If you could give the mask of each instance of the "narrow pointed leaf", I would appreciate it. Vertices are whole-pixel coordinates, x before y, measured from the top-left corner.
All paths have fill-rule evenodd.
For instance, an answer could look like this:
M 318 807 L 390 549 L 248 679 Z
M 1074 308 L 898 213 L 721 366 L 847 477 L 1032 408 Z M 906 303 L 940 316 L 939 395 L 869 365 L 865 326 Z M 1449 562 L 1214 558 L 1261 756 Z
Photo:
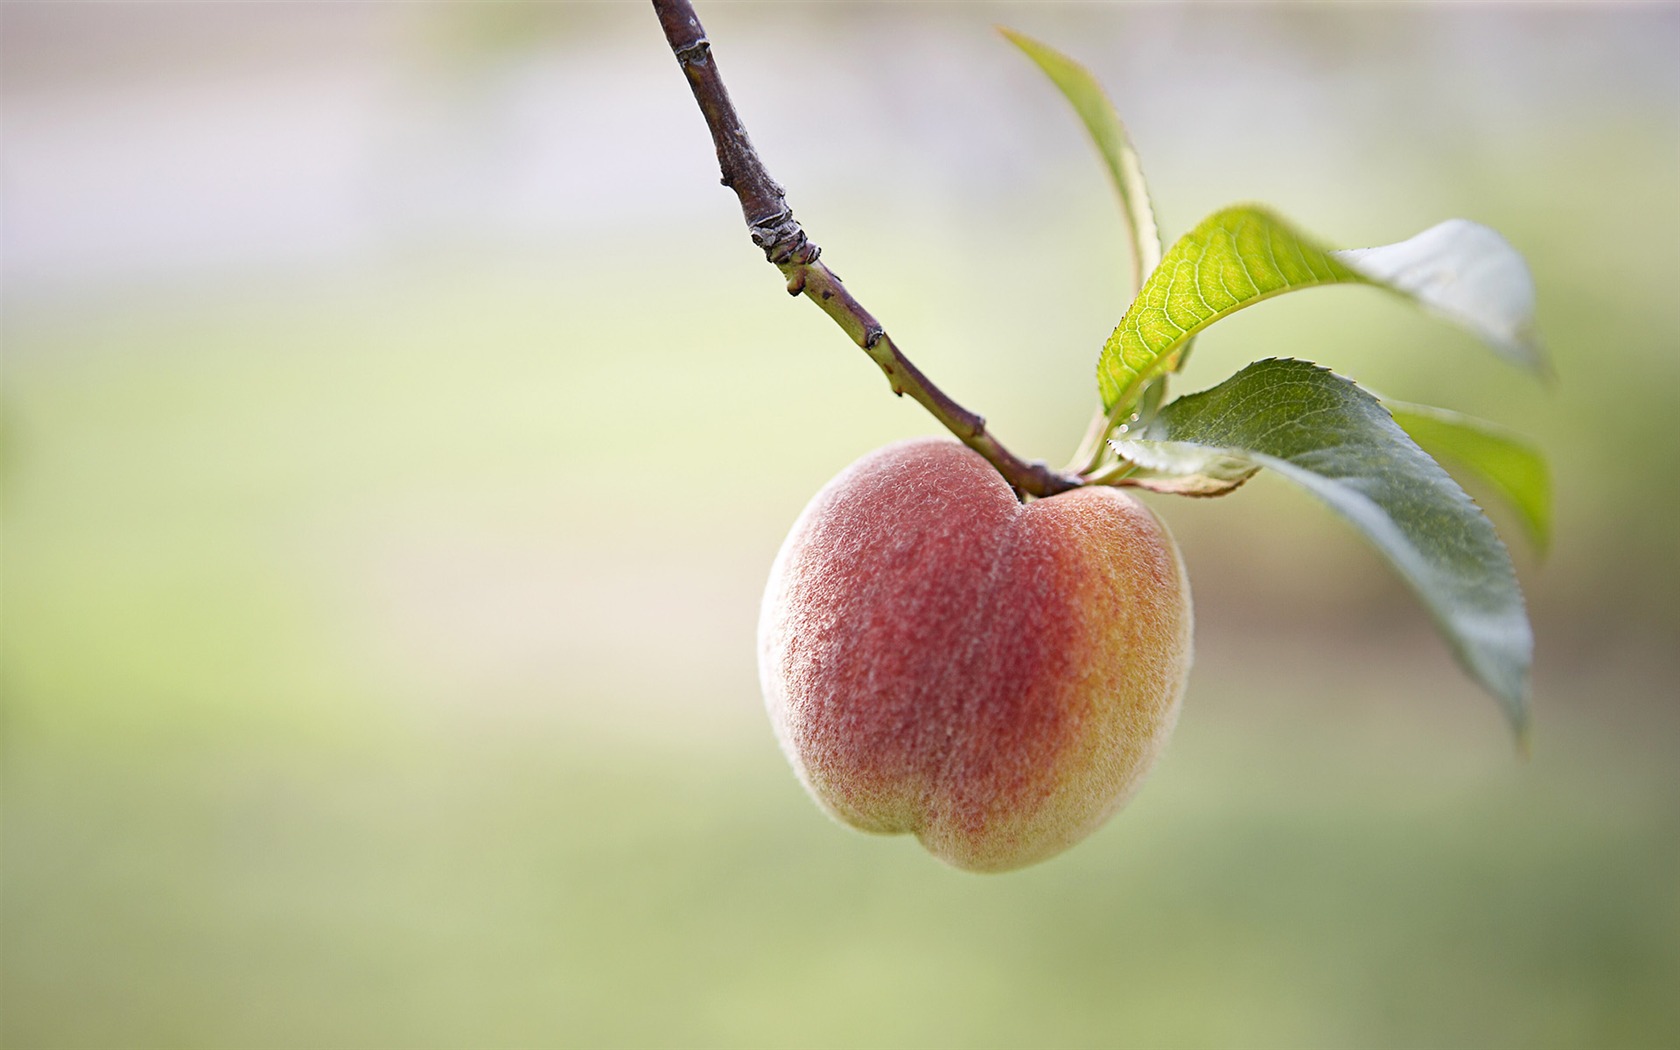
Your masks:
M 1526 727 L 1528 683 L 1532 658 L 1532 635 L 1510 556 L 1485 515 L 1444 470 L 1409 438 L 1376 398 L 1349 381 L 1307 361 L 1269 359 L 1251 364 L 1217 387 L 1166 404 L 1136 446 L 1164 443 L 1202 446 L 1227 461 L 1233 459 L 1274 470 L 1307 489 L 1352 524 L 1375 547 L 1419 597 L 1466 671 L 1499 699 L 1518 733 Z
M 1532 338 L 1533 288 L 1524 261 L 1497 233 L 1463 220 L 1452 220 L 1397 245 L 1336 253 L 1319 246 L 1267 209 L 1237 205 L 1212 214 L 1172 246 L 1106 343 L 1099 359 L 1098 380 L 1105 407 L 1115 416 L 1131 406 L 1150 379 L 1178 367 L 1188 340 L 1220 318 L 1271 296 L 1298 289 L 1338 283 L 1370 284 L 1404 295 L 1429 311 L 1468 329 L 1504 355 L 1539 368 L 1542 360 Z
M 1545 367 L 1534 332 L 1535 291 L 1531 275 L 1520 254 L 1493 229 L 1462 219 L 1448 219 L 1403 242 L 1380 247 L 1342 250 L 1330 254 L 1374 284 L 1388 287 L 1415 300 L 1425 311 L 1469 330 L 1510 361 L 1539 371 Z
M 1497 424 L 1443 409 L 1384 399 L 1383 403 L 1400 426 L 1424 449 L 1437 458 L 1446 458 L 1486 483 L 1511 506 L 1536 547 L 1543 553 L 1549 548 L 1551 529 L 1551 478 L 1545 459 L 1536 446 L 1526 438 Z
M 1162 256 L 1161 238 L 1139 161 L 1119 116 L 1097 79 L 1079 63 L 1053 48 L 1016 31 L 999 26 L 999 31 L 1036 63 L 1070 102 L 1095 144 L 1110 175 L 1128 223 L 1134 271 L 1134 289 L 1140 287 L 1148 274 L 1159 264 Z

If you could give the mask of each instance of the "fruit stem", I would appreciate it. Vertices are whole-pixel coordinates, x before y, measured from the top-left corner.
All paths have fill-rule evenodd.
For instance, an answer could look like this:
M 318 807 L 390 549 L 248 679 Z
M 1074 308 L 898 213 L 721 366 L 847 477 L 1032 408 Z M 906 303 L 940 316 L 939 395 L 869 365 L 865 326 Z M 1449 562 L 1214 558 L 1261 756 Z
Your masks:
M 907 359 L 884 330 L 819 259 L 820 248 L 808 238 L 786 203 L 784 190 L 769 175 L 752 144 L 720 77 L 706 34 L 688 0 L 652 0 L 669 45 L 689 83 L 713 139 L 724 184 L 737 194 L 752 240 L 783 273 L 790 294 L 807 296 L 845 331 L 883 371 L 896 395 L 907 395 L 924 407 L 962 442 L 988 460 L 1017 493 L 1043 498 L 1081 486 L 1081 478 L 1055 470 L 1042 461 L 1025 461 L 1011 452 L 987 429 L 984 418 L 952 400 Z

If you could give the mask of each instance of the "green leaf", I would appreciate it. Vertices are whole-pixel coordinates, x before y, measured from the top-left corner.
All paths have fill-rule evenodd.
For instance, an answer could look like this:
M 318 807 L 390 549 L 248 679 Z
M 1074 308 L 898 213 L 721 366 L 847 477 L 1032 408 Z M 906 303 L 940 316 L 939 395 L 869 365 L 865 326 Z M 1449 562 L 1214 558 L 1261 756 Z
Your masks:
M 1056 49 L 1008 28 L 999 27 L 999 31 L 1033 60 L 1067 98 L 1086 127 L 1107 168 L 1128 223 L 1134 270 L 1134 289 L 1141 286 L 1146 276 L 1162 261 L 1162 243 L 1139 161 L 1119 116 L 1097 79 L 1084 67 Z
M 1334 251 L 1330 254 L 1373 284 L 1389 288 L 1415 301 L 1426 312 L 1466 329 L 1508 360 L 1537 372 L 1547 367 L 1534 331 L 1535 291 L 1532 278 L 1522 257 L 1496 230 L 1462 219 L 1448 219 L 1402 242 L 1380 247 Z
M 1267 209 L 1237 205 L 1212 214 L 1173 245 L 1151 276 L 1103 348 L 1097 369 L 1103 402 L 1112 419 L 1130 409 L 1149 380 L 1179 366 L 1188 340 L 1220 318 L 1271 296 L 1298 289 L 1338 283 L 1370 284 L 1401 294 L 1432 313 L 1468 329 L 1506 357 L 1539 370 L 1544 364 L 1532 336 L 1533 284 L 1521 256 L 1494 231 L 1463 220 L 1449 220 L 1404 242 L 1377 248 L 1332 252 L 1314 243 Z
M 1351 382 L 1307 361 L 1269 359 L 1251 364 L 1217 387 L 1167 403 L 1139 439 L 1115 445 L 1123 456 L 1127 447 L 1162 451 L 1156 470 L 1188 446 L 1200 446 L 1227 464 L 1234 460 L 1272 469 L 1304 487 L 1354 525 L 1418 595 L 1466 671 L 1501 701 L 1519 734 L 1526 728 L 1528 683 L 1532 659 L 1532 635 L 1510 556 L 1486 516 L 1440 466 L 1410 439 L 1377 399 Z
M 1217 496 L 1234 490 L 1261 468 L 1252 458 L 1244 454 L 1234 454 L 1221 448 L 1176 441 L 1133 440 L 1122 436 L 1110 440 L 1109 444 L 1119 456 L 1135 468 L 1123 478 L 1126 484 L 1158 492 L 1192 496 Z
M 1549 547 L 1551 531 L 1551 478 L 1546 462 L 1538 448 L 1528 439 L 1494 423 L 1439 408 L 1383 399 L 1383 403 L 1399 425 L 1422 447 L 1438 458 L 1446 457 L 1486 483 L 1510 505 L 1537 548 L 1544 553 Z

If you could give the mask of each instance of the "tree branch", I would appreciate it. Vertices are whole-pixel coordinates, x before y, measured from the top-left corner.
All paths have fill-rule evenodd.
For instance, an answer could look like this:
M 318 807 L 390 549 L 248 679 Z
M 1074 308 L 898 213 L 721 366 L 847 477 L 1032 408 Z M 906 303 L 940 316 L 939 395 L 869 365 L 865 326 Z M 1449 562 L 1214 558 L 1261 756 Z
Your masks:
M 884 330 L 819 259 L 820 249 L 805 234 L 785 201 L 785 192 L 769 175 L 756 152 L 722 82 L 703 29 L 688 0 L 652 0 L 664 33 L 711 131 L 724 183 L 737 194 L 753 241 L 784 274 L 790 295 L 805 294 L 838 324 L 880 367 L 897 395 L 910 395 L 966 445 L 985 457 L 1017 492 L 1043 498 L 1080 486 L 1080 478 L 1055 471 L 1042 461 L 1024 461 L 1009 451 L 987 430 L 985 420 L 948 397 L 907 359 Z

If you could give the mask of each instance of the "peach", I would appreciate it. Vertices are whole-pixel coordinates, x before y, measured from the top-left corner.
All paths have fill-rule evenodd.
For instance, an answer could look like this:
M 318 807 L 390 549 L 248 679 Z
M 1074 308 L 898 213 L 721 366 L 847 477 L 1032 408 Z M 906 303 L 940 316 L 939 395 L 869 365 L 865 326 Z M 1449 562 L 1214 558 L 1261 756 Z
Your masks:
M 954 442 L 926 439 L 884 447 L 848 467 L 812 499 L 781 548 L 764 597 L 759 632 L 761 680 L 779 742 L 813 798 L 836 819 L 867 832 L 913 834 L 936 856 L 961 869 L 998 872 L 1039 862 L 1082 840 L 1122 806 L 1153 763 L 1176 719 L 1190 664 L 1192 611 L 1182 558 L 1163 524 L 1144 506 L 1114 488 L 1087 487 L 1024 504 L 980 455 Z

